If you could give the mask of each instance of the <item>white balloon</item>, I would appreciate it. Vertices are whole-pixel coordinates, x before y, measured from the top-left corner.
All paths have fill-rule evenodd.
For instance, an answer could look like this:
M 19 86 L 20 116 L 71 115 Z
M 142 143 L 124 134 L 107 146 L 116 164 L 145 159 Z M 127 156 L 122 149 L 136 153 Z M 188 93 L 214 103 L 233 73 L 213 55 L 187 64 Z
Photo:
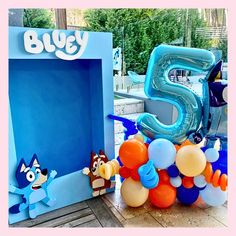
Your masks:
M 205 155 L 208 162 L 216 162 L 219 158 L 219 152 L 214 148 L 209 148 L 205 151 Z
M 182 182 L 182 180 L 180 176 L 178 176 L 174 178 L 170 178 L 170 182 L 172 186 L 177 188 L 181 186 Z
M 206 186 L 207 184 L 206 179 L 205 181 L 205 176 L 201 175 L 197 176 L 195 176 L 193 180 L 195 185 L 196 186 L 200 188 L 202 188 Z

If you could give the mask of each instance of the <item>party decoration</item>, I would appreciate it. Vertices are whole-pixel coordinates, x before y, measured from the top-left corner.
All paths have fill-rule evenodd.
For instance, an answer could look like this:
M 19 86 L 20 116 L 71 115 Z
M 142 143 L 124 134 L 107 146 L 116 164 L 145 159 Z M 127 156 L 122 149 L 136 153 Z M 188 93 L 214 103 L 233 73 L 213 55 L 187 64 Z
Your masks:
M 199 194 L 199 189 L 196 187 L 195 186 L 191 188 L 186 188 L 183 186 L 179 186 L 181 187 L 177 188 L 177 198 L 179 201 L 180 202 L 185 205 L 190 205 L 194 203 L 198 198 Z
M 140 167 L 139 166 L 138 172 L 140 176 L 140 180 L 143 186 L 149 189 L 155 188 L 157 185 L 159 181 L 159 177 L 156 171 L 152 160 L 149 160 L 148 162 Z
M 208 162 L 216 162 L 219 158 L 219 153 L 216 149 L 212 148 L 208 148 L 205 152 L 205 155 Z
M 37 155 L 34 154 L 29 165 L 25 163 L 24 159 L 21 159 L 16 171 L 16 178 L 19 188 L 12 185 L 9 186 L 9 192 L 15 194 L 22 196 L 22 203 L 14 205 L 9 208 L 9 212 L 13 214 L 19 213 L 28 208 L 30 218 L 34 218 L 38 216 L 39 213 L 36 206 L 38 202 L 42 202 L 50 207 L 56 205 L 56 200 L 48 195 L 48 187 L 53 181 L 57 173 L 55 170 L 51 171 L 49 175 L 47 169 L 41 169 L 38 159 Z
M 226 202 L 227 198 L 227 191 L 222 191 L 220 187 L 215 187 L 210 184 L 207 184 L 206 188 L 200 191 L 200 195 L 205 203 L 211 206 L 218 206 L 222 205 Z
M 205 146 L 209 148 L 213 148 L 217 139 L 221 140 L 220 141 L 222 151 L 223 150 L 227 150 L 227 88 L 228 82 L 227 80 L 223 80 L 222 75 L 222 62 L 220 59 L 215 65 L 210 72 L 205 80 L 202 80 L 203 84 L 203 109 L 202 126 L 198 132 L 201 137 L 201 140 L 204 136 L 206 141 Z
M 149 194 L 149 198 L 152 204 L 160 208 L 167 208 L 174 204 L 174 203 L 176 199 L 176 188 L 175 188 L 171 185 L 166 183 L 160 182 L 156 188 L 150 189 Z
M 191 145 L 190 145 L 182 147 L 177 153 L 176 158 L 176 165 L 181 173 L 184 175 L 189 177 L 193 177 L 201 174 L 205 168 L 206 164 L 206 160 L 205 156 L 203 152 L 199 147 Z
M 139 173 L 138 172 L 138 168 L 130 169 L 124 166 L 122 166 L 119 171 L 119 173 L 122 178 L 126 178 L 130 177 L 134 180 L 139 181 L 140 179 Z
M 205 168 L 204 173 L 205 178 L 208 183 L 213 183 L 211 184 L 215 187 L 220 187 L 222 191 L 226 191 L 226 190 L 228 183 L 228 178 L 226 174 L 222 174 L 221 176 L 221 171 L 219 169 L 215 171 L 213 171 L 211 163 L 207 163 Z
M 177 177 L 177 175 L 178 177 L 180 173 L 178 169 L 174 163 L 173 165 L 169 166 L 167 170 L 168 175 L 173 178 Z
M 188 189 L 193 187 L 194 186 L 193 177 L 189 177 L 185 176 L 186 177 L 183 177 L 182 181 L 182 185 L 186 188 Z
M 201 188 L 205 187 L 207 184 L 206 179 L 205 181 L 205 176 L 203 175 L 198 175 L 200 176 L 195 176 L 193 179 L 193 181 L 196 187 Z
M 134 139 L 136 139 L 143 143 L 144 143 L 144 137 L 140 134 L 135 134 L 134 137 Z
M 174 83 L 171 82 L 168 77 L 169 72 L 174 69 L 183 69 L 201 72 L 205 71 L 209 72 L 215 64 L 215 59 L 213 54 L 207 50 L 172 46 L 166 45 L 160 45 L 154 49 L 150 57 L 145 81 L 145 93 L 149 98 L 166 102 L 173 104 L 178 109 L 178 117 L 176 122 L 171 125 L 166 125 L 160 122 L 154 115 L 148 114 L 142 114 L 138 119 L 138 129 L 147 136 L 152 139 L 163 138 L 167 139 L 176 144 L 181 143 L 187 139 L 190 134 L 198 130 L 202 117 L 202 109 L 201 100 L 199 96 L 195 94 L 192 90 L 180 84 Z
M 148 148 L 148 158 L 153 161 L 154 164 L 156 168 L 163 169 L 165 169 L 174 163 L 175 161 L 176 150 L 174 145 L 169 140 L 160 138 L 151 142 Z
M 108 178 L 108 180 L 103 178 L 100 174 L 100 170 L 99 172 L 100 167 L 109 161 L 108 158 L 105 153 L 101 150 L 100 149 L 99 154 L 94 153 L 96 152 L 91 152 L 90 161 L 90 167 L 85 167 L 83 170 L 83 174 L 89 176 L 90 180 L 90 185 L 93 190 L 93 194 L 92 192 L 93 197 L 104 194 L 106 193 L 106 189 L 108 188 L 112 188 L 115 186 L 115 182 L 113 182 L 109 180 L 111 178 Z M 112 165 L 111 163 L 110 161 L 110 165 Z M 107 170 L 109 168 L 108 166 Z M 116 169 L 116 167 L 113 168 Z M 102 169 L 101 169 L 102 171 L 104 170 Z M 107 173 L 107 175 L 106 178 L 108 175 Z
M 177 188 L 181 186 L 182 182 L 182 180 L 180 176 L 176 176 L 178 177 L 172 177 L 170 178 L 170 182 L 172 186 Z
M 131 140 L 126 140 L 120 147 L 119 151 L 119 155 L 120 159 L 124 166 L 125 166 L 131 169 L 136 168 L 144 164 L 148 161 L 148 152 L 146 146 L 141 142 L 135 139 L 129 139 Z
M 116 174 L 120 173 L 119 172 L 120 167 L 119 162 L 115 159 L 112 160 L 99 166 L 99 173 L 101 177 L 107 180 L 108 180 Z
M 123 127 L 125 128 L 124 135 L 124 140 L 127 140 L 128 139 L 130 135 L 134 135 L 138 133 L 138 128 L 137 130 L 136 122 L 130 120 L 126 118 L 110 114 L 109 113 L 108 118 L 109 118 L 113 120 L 116 120 L 122 122 Z
M 124 180 L 121 187 L 121 194 L 122 198 L 127 205 L 133 207 L 138 207 L 144 204 L 148 198 L 149 191 L 147 188 L 143 187 L 140 181 L 136 181 L 131 178 L 128 178 Z

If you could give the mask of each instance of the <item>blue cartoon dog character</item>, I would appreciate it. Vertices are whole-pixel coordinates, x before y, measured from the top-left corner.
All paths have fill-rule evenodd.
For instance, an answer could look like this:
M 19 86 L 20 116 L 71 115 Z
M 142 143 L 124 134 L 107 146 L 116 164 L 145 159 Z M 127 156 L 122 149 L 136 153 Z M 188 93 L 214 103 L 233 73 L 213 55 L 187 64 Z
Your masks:
M 41 201 L 48 206 L 52 206 L 56 203 L 55 199 L 50 198 L 48 194 L 48 187 L 58 173 L 55 170 L 51 171 L 48 178 L 48 169 L 41 169 L 40 166 L 37 155 L 34 154 L 30 163 L 28 167 L 23 159 L 21 159 L 16 172 L 16 179 L 18 183 L 19 187 L 16 187 L 12 185 L 9 186 L 9 192 L 15 194 L 21 195 L 23 200 L 22 203 L 17 204 L 9 208 L 9 212 L 15 214 L 20 212 L 28 208 L 29 208 L 29 214 L 30 218 L 35 218 L 38 214 L 36 204 Z

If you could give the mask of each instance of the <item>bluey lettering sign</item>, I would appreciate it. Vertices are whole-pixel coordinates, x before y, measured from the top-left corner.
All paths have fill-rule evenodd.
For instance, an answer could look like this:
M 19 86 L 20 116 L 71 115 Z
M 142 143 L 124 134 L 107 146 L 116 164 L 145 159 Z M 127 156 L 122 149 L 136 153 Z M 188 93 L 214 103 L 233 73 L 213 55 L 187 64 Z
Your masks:
M 29 30 L 24 33 L 24 46 L 26 51 L 33 54 L 39 54 L 43 52 L 43 50 L 47 51 L 47 52 L 51 53 L 55 52 L 55 55 L 59 58 L 65 60 L 71 60 L 78 59 L 84 52 L 86 48 L 88 40 L 88 32 L 83 33 L 79 31 L 74 31 L 74 35 L 72 35 L 66 36 L 66 34 L 57 30 L 52 31 L 51 35 L 48 33 L 44 33 L 41 40 L 40 38 L 39 40 L 37 32 L 32 30 Z

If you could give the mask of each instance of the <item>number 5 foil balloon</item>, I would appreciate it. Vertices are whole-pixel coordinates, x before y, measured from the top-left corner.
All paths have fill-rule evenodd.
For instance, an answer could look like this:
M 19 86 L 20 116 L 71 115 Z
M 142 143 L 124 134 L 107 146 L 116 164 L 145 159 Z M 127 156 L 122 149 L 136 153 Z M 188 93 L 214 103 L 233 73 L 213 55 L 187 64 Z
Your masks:
M 170 71 L 174 69 L 181 69 L 202 72 L 210 72 L 215 64 L 215 58 L 213 54 L 207 50 L 191 48 L 178 47 L 166 45 L 161 45 L 156 47 L 151 54 L 147 71 L 144 90 L 147 96 L 152 99 L 167 102 L 172 104 L 178 109 L 178 117 L 175 123 L 171 125 L 166 125 L 162 123 L 153 115 L 146 113 L 142 114 L 138 119 L 137 123 L 140 131 L 151 139 L 161 138 L 165 138 L 176 144 L 180 144 L 191 135 L 196 133 L 201 123 L 204 110 L 201 102 L 201 98 L 190 89 L 182 85 L 171 82 L 168 77 Z

